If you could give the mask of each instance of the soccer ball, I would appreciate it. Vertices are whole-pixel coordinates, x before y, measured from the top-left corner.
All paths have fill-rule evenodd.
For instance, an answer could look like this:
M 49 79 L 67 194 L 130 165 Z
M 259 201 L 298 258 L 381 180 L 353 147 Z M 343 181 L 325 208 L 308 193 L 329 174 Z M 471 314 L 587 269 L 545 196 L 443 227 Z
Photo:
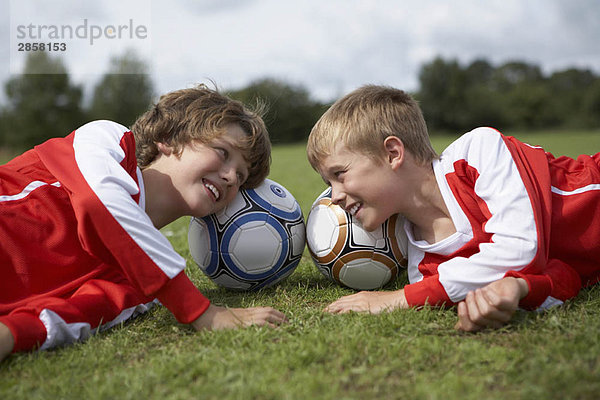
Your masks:
M 306 232 L 308 249 L 317 268 L 328 278 L 337 283 L 350 288 L 360 290 L 368 290 L 380 288 L 396 278 L 400 267 L 406 267 L 406 261 L 400 249 L 404 247 L 398 238 L 405 238 L 399 232 L 401 219 L 398 215 L 394 215 L 373 232 L 368 232 L 341 207 L 332 203 L 331 198 L 331 188 L 328 188 L 316 199 L 312 206 L 306 222 Z
M 255 189 L 241 189 L 233 201 L 221 212 L 201 218 L 191 218 L 188 234 L 188 243 L 192 257 L 201 270 L 216 284 L 225 288 L 241 290 L 255 290 L 276 284 L 291 274 L 299 264 L 305 245 L 305 224 L 300 206 L 291 193 L 281 185 L 271 180 L 267 179 Z

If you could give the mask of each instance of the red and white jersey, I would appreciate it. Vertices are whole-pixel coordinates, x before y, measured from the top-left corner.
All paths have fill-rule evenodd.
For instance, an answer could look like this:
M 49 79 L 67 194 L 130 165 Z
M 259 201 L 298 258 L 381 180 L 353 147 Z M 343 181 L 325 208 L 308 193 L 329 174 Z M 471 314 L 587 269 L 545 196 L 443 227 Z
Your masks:
M 407 255 L 409 285 L 405 286 L 405 294 L 410 305 L 456 303 L 464 299 L 467 293 L 506 276 L 524 277 L 530 286 L 530 293 L 520 304 L 526 308 L 544 307 L 576 295 L 582 283 L 597 282 L 600 271 L 600 153 L 593 157 L 583 156 L 576 160 L 565 157 L 557 159 L 539 147 L 530 146 L 490 128 L 478 128 L 464 135 L 449 146 L 432 165 L 442 195 L 456 229 L 454 234 L 434 244 L 415 239 L 411 223 L 405 220 L 404 229 L 406 240 L 403 251 Z
M 171 311 L 180 322 L 189 323 L 199 316 L 208 306 L 208 301 L 184 274 L 185 260 L 175 252 L 168 240 L 155 228 L 144 210 L 145 196 L 142 175 L 136 161 L 134 136 L 127 128 L 109 121 L 96 121 L 83 126 L 64 138 L 51 139 L 18 157 L 0 168 L 0 234 L 3 238 L 0 247 L 0 259 L 2 274 L 0 282 L 0 316 L 44 296 L 68 296 L 87 280 L 106 275 L 109 270 L 117 268 L 134 287 L 150 299 L 156 298 Z

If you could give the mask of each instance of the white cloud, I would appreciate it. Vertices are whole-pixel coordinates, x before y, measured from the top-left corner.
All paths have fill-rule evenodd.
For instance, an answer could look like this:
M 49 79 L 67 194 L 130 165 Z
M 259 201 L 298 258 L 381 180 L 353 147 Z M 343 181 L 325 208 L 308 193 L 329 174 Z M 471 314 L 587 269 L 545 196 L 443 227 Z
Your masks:
M 454 2 L 439 0 L 402 1 L 394 0 L 365 1 L 355 0 L 307 0 L 299 2 L 270 0 L 160 0 L 146 1 L 98 0 L 94 2 L 66 1 L 49 3 L 42 0 L 11 1 L 11 10 L 32 20 L 74 23 L 89 15 L 98 24 L 119 23 L 131 18 L 148 24 L 151 39 L 145 42 L 103 41 L 92 48 L 82 46 L 64 56 L 74 79 L 90 88 L 107 67 L 110 56 L 123 53 L 129 44 L 138 47 L 138 52 L 149 60 L 153 79 L 160 93 L 212 79 L 225 88 L 241 87 L 258 78 L 272 76 L 305 86 L 320 99 L 332 99 L 364 83 L 383 83 L 414 91 L 418 86 L 418 72 L 421 65 L 438 55 L 467 63 L 482 57 L 496 64 L 512 60 L 522 60 L 539 65 L 547 72 L 572 66 L 600 71 L 600 50 L 597 39 L 600 35 L 600 4 L 595 0 L 488 0 L 462 0 Z M 1 20 L 0 35 L 13 34 L 5 19 Z M 2 47 L 2 59 L 6 61 L 7 50 Z

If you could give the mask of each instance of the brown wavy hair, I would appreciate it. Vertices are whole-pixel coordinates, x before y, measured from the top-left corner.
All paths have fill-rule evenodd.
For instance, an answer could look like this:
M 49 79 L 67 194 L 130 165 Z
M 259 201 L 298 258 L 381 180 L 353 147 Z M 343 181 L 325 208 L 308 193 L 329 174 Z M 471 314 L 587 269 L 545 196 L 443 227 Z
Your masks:
M 178 90 L 161 96 L 158 102 L 136 120 L 131 128 L 136 140 L 136 154 L 138 165 L 142 170 L 150 165 L 159 153 L 157 143 L 162 143 L 172 147 L 177 155 L 181 154 L 184 146 L 194 141 L 206 144 L 223 134 L 227 125 L 238 124 L 246 134 L 245 140 L 237 144 L 249 165 L 248 178 L 243 187 L 250 188 L 258 186 L 269 174 L 271 158 L 271 145 L 268 133 L 262 117 L 263 107 L 258 103 L 255 109 L 251 109 L 243 104 L 201 84 L 193 88 Z

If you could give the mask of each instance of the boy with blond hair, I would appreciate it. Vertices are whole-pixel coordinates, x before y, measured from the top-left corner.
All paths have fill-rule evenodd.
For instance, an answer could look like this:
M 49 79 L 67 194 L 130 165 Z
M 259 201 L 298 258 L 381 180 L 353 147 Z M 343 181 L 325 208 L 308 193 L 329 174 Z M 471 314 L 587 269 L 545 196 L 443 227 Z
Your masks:
M 576 160 L 565 157 L 556 158 L 539 147 L 530 146 L 490 128 L 478 128 L 463 135 L 438 156 L 431 146 L 425 122 L 417 103 L 403 91 L 388 87 L 370 85 L 358 89 L 337 101 L 319 120 L 308 137 L 307 156 L 312 166 L 332 188 L 332 201 L 345 209 L 368 230 L 373 230 L 397 212 L 404 217 L 400 241 L 403 253 L 408 260 L 408 285 L 397 291 L 361 292 L 340 298 L 325 309 L 332 313 L 359 311 L 374 313 L 424 305 L 449 306 L 460 303 L 458 329 L 477 330 L 483 327 L 498 327 L 509 318 L 517 304 L 526 309 L 547 308 L 576 295 L 582 286 L 597 282 L 600 277 L 600 161 L 600 153 L 593 156 L 581 156 Z
M 87 338 L 92 332 L 109 328 L 149 309 L 157 300 L 170 310 L 179 322 L 190 324 L 196 329 L 217 329 L 251 325 L 277 325 L 287 320 L 283 314 L 271 308 L 230 309 L 213 305 L 202 295 L 184 273 L 185 261 L 158 230 L 183 215 L 201 217 L 221 210 L 234 198 L 240 187 L 255 187 L 268 175 L 271 145 L 264 123 L 258 114 L 247 109 L 243 105 L 202 85 L 166 94 L 129 129 L 111 121 L 95 121 L 78 128 L 65 138 L 51 139 L 0 167 L 0 275 L 0 361 L 10 353 L 38 348 L 47 349 Z

